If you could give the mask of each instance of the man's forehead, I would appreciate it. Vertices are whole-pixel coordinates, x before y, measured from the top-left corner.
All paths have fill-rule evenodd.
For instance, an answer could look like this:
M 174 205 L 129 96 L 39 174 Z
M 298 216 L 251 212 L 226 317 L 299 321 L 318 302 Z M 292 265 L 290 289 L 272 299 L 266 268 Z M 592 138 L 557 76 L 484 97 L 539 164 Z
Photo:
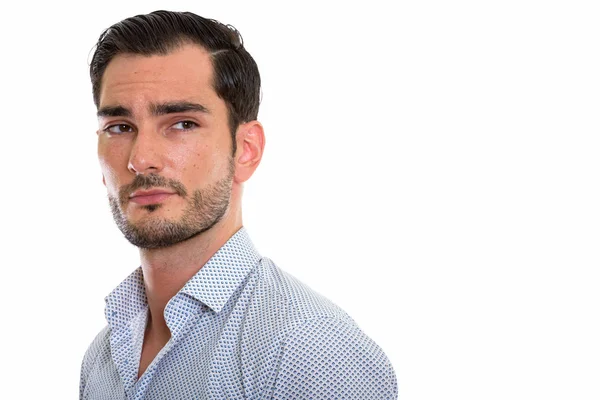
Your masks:
M 127 53 L 119 54 L 110 61 L 103 75 L 100 90 L 100 104 L 106 103 L 107 98 L 128 96 L 133 93 L 140 93 L 166 95 L 179 93 L 179 97 L 188 95 L 192 93 L 213 92 L 213 69 L 210 54 L 202 47 L 192 44 L 188 44 L 176 48 L 167 54 L 163 55 L 143 55 Z M 116 99 L 109 102 L 115 102 Z
M 129 65 L 153 63 L 158 65 L 163 64 L 173 64 L 183 66 L 187 64 L 193 65 L 199 63 L 204 67 L 212 66 L 211 55 L 204 47 L 193 43 L 187 42 L 180 45 L 174 46 L 165 53 L 159 53 L 145 54 L 126 52 L 121 52 L 115 55 L 107 65 L 107 70 L 115 65 L 125 66 Z
M 115 56 L 108 64 L 102 79 L 105 84 L 110 84 L 114 82 L 147 80 L 152 81 L 171 81 L 194 80 L 212 81 L 213 69 L 210 53 L 196 45 L 187 45 L 164 55 L 142 55 L 126 53 Z

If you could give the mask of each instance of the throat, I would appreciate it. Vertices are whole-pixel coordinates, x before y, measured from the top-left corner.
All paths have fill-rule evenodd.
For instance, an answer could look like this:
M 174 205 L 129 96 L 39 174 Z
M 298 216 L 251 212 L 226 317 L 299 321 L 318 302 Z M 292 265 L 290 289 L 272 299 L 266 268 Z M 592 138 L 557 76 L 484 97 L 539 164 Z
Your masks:
M 162 327 L 158 329 L 154 327 L 150 321 L 149 321 L 145 331 L 140 359 L 140 362 L 138 370 L 138 379 L 141 378 L 143 374 L 159 353 L 163 347 L 167 344 L 171 337 L 171 333 L 166 324 Z

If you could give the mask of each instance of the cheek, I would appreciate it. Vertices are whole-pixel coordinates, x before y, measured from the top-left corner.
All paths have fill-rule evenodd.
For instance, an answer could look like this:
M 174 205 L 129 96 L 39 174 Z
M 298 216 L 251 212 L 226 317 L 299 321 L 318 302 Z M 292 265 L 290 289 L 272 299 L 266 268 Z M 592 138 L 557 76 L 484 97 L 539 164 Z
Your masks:
M 198 165 L 203 172 L 205 177 L 208 182 L 213 182 L 216 180 L 220 179 L 223 175 L 226 164 L 226 155 L 221 147 L 214 147 L 204 153 L 200 156 L 200 161 Z
M 116 172 L 106 160 L 101 157 L 99 159 L 103 178 L 108 194 L 112 196 L 116 196 L 118 189 L 119 184 L 118 180 L 118 176 Z
M 185 182 L 186 186 L 198 188 L 211 184 L 222 176 L 224 166 L 223 159 L 222 149 L 205 143 L 202 143 L 192 147 L 184 153 L 179 154 L 175 161 L 177 165 L 175 168 L 181 172 L 181 179 Z
M 98 157 L 101 170 L 108 193 L 113 196 L 116 196 L 118 192 L 118 188 L 123 184 L 122 179 L 127 172 L 127 159 L 123 153 L 115 149 L 100 142 L 98 148 Z

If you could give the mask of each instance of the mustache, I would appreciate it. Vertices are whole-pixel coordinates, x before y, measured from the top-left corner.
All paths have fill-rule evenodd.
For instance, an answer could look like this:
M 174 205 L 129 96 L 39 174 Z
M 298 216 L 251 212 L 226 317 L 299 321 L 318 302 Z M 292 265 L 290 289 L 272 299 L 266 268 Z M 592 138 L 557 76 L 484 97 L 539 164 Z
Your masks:
M 188 194 L 183 184 L 176 180 L 167 178 L 156 174 L 150 174 L 146 175 L 136 175 L 133 181 L 129 184 L 122 186 L 119 191 L 119 200 L 122 206 L 129 200 L 129 196 L 135 191 L 139 189 L 143 189 L 147 190 L 153 188 L 165 188 L 174 190 L 176 194 L 185 198 Z

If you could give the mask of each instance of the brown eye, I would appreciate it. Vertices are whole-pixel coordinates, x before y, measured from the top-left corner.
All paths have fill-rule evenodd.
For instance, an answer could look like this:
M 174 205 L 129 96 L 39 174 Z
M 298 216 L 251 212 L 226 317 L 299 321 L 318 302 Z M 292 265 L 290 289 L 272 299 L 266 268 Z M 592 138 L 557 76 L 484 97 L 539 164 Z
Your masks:
M 106 128 L 105 131 L 111 134 L 121 134 L 131 132 L 133 131 L 133 129 L 130 125 L 124 124 L 115 124 L 117 125 L 112 125 Z
M 195 128 L 199 126 L 195 122 L 189 121 L 180 121 L 172 126 L 174 129 L 179 130 L 190 130 Z

